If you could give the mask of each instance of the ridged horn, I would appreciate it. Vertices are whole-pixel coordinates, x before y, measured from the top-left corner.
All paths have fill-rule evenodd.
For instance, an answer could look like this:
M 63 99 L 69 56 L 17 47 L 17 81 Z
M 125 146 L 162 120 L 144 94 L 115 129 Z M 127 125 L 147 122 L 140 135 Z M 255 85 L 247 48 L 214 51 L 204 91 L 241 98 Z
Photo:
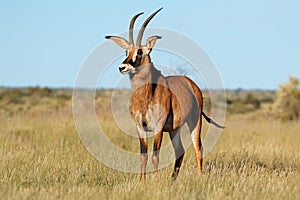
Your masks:
M 137 46 L 141 46 L 141 43 L 144 32 L 147 25 L 154 16 L 161 10 L 163 9 L 161 8 L 159 9 L 147 18 L 143 24 L 139 32 L 136 43 Z
M 133 34 L 134 24 L 136 20 L 140 15 L 145 14 L 142 12 L 137 14 L 131 19 L 129 29 L 129 43 L 133 45 L 134 45 Z

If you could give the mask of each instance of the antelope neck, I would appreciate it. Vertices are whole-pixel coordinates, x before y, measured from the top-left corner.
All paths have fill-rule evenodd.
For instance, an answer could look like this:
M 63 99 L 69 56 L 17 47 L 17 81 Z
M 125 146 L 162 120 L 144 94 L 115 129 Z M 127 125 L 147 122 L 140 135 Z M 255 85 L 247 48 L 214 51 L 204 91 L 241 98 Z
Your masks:
M 130 74 L 130 79 L 131 83 L 132 91 L 134 91 L 144 86 L 148 86 L 146 87 L 150 89 L 150 87 L 152 91 L 154 86 L 158 84 L 157 83 L 159 78 L 163 78 L 163 76 L 160 71 L 155 68 L 152 62 L 148 64 L 146 64 L 139 66 L 138 67 L 138 72 L 137 72 L 134 74 Z

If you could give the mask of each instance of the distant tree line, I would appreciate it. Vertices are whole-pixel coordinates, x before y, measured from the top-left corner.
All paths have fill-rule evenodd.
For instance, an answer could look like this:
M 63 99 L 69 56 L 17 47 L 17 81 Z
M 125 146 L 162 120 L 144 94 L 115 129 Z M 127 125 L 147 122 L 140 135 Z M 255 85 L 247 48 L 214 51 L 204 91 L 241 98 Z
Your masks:
M 262 105 L 269 105 L 263 107 L 267 113 L 271 116 L 282 120 L 283 121 L 296 120 L 300 118 L 300 79 L 295 77 L 291 76 L 288 82 L 280 85 L 278 90 L 274 92 L 269 92 L 273 96 L 267 95 L 268 91 L 261 91 L 257 92 L 253 91 L 243 91 L 242 89 L 238 89 L 234 91 L 228 92 L 229 94 L 227 100 L 227 109 L 229 113 L 239 114 L 256 111 L 262 108 Z

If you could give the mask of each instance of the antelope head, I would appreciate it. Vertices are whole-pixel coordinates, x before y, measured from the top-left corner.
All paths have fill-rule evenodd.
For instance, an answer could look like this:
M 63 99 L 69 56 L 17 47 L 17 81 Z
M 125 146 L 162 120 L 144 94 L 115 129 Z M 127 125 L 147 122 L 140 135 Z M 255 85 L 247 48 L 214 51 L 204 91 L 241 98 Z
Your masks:
M 140 29 L 137 37 L 136 44 L 134 44 L 133 35 L 134 24 L 136 20 L 139 16 L 143 14 L 143 12 L 136 15 L 132 18 L 130 23 L 129 30 L 129 41 L 121 37 L 115 36 L 107 36 L 104 38 L 113 40 L 114 42 L 122 48 L 126 50 L 126 58 L 119 67 L 119 71 L 123 74 L 127 74 L 128 73 L 133 74 L 137 73 L 140 66 L 151 63 L 150 54 L 157 40 L 157 39 L 161 39 L 161 36 L 152 36 L 147 39 L 146 45 L 141 45 L 142 38 L 146 27 L 147 25 L 150 21 L 162 8 L 161 8 L 155 12 L 147 18 Z

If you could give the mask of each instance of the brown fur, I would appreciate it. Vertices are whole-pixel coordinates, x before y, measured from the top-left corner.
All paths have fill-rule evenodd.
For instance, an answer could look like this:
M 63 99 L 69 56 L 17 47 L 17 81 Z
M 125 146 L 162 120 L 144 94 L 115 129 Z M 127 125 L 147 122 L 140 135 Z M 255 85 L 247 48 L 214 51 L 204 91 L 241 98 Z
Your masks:
M 152 160 L 155 170 L 158 168 L 159 154 L 163 132 L 169 132 L 171 139 L 176 137 L 176 135 L 182 126 L 187 123 L 191 132 L 194 132 L 193 141 L 196 152 L 197 163 L 199 171 L 201 174 L 202 166 L 202 147 L 200 135 L 201 131 L 201 115 L 203 103 L 202 95 L 201 91 L 193 81 L 186 77 L 182 76 L 177 76 L 165 77 L 156 69 L 152 63 L 142 63 L 136 73 L 130 75 L 132 88 L 132 111 L 137 127 L 145 131 L 155 131 L 154 150 Z M 176 179 L 181 165 L 184 154 L 184 150 L 182 146 L 180 151 L 176 151 L 176 144 L 182 142 L 172 140 L 176 153 L 176 161 L 172 178 Z M 141 160 L 142 168 L 142 173 L 141 178 L 144 179 L 145 175 L 145 170 L 148 156 L 146 154 L 148 147 L 146 138 L 142 138 L 140 143 L 142 156 Z M 150 120 L 147 117 L 147 113 L 154 105 L 160 105 L 163 110 L 163 114 L 158 114 L 156 119 L 154 119 L 156 127 L 150 125 L 155 116 L 154 114 Z M 148 58 L 143 61 L 150 61 L 150 59 Z
M 164 77 L 159 70 L 157 70 L 151 62 L 150 53 L 157 39 L 161 39 L 160 35 L 149 37 L 145 46 L 140 46 L 139 41 L 135 47 L 133 42 L 129 43 L 126 39 L 114 36 L 105 37 L 114 41 L 122 48 L 126 49 L 128 53 L 127 57 L 119 67 L 120 73 L 129 73 L 132 89 L 132 112 L 140 142 L 141 162 L 141 179 L 144 180 L 146 173 L 146 167 L 148 159 L 148 153 L 147 131 L 153 131 L 155 135 L 154 139 L 152 161 L 155 173 L 157 173 L 159 161 L 159 153 L 163 136 L 163 132 L 168 132 L 174 148 L 176 159 L 172 178 L 175 179 L 178 175 L 184 155 L 184 149 L 179 134 L 181 128 L 186 122 L 190 130 L 195 150 L 198 170 L 201 174 L 203 160 L 202 156 L 203 148 L 202 150 L 201 136 L 202 114 L 208 122 L 214 124 L 219 127 L 221 127 L 204 114 L 202 110 L 203 104 L 203 99 L 201 91 L 195 83 L 190 79 L 184 76 L 176 76 Z M 148 23 L 161 9 L 153 14 L 145 21 L 138 36 L 142 36 L 145 27 Z M 132 18 L 130 25 L 130 30 L 132 32 L 134 22 L 141 12 Z M 130 38 L 133 36 L 130 33 Z

